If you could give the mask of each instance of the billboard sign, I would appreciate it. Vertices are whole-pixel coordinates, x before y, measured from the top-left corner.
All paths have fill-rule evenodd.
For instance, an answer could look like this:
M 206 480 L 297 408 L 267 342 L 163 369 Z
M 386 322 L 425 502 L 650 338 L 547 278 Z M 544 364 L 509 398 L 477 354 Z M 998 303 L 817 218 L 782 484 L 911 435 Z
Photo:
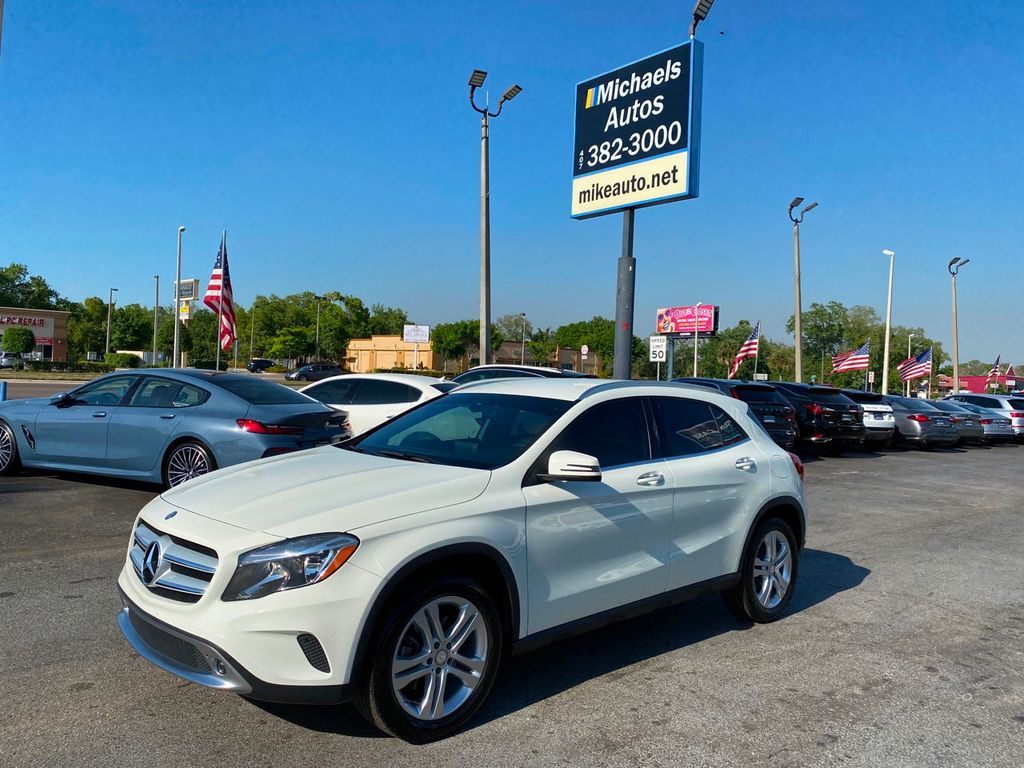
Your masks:
M 692 335 L 696 329 L 699 335 L 703 337 L 713 336 L 717 333 L 719 309 L 717 306 L 701 304 L 697 306 L 688 306 L 664 308 L 658 310 L 655 333 L 659 334 Z
M 577 84 L 575 107 L 575 134 L 572 164 L 572 217 L 584 218 L 698 196 L 700 113 L 703 52 L 702 43 L 691 39 L 685 43 Z
M 52 317 L 44 317 L 32 315 L 30 310 L 26 310 L 22 313 L 5 315 L 0 313 L 0 338 L 5 330 L 11 327 L 27 327 L 34 333 L 36 345 L 54 345 L 54 322 Z
M 403 342 L 408 343 L 429 343 L 429 326 L 425 325 L 405 324 L 403 327 Z
M 199 286 L 199 281 L 196 279 L 183 280 L 177 287 L 179 301 L 193 301 L 198 300 Z
M 649 361 L 659 363 L 667 361 L 667 337 L 656 335 L 649 337 Z

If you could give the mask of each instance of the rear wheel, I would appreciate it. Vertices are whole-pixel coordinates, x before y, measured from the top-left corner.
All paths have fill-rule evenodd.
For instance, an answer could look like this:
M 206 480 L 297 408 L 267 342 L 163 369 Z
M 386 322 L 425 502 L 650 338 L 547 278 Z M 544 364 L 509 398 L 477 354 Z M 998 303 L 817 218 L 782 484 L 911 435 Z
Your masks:
M 725 604 L 738 618 L 759 623 L 772 622 L 782 617 L 792 597 L 797 581 L 799 552 L 795 536 L 787 523 L 779 518 L 769 518 L 759 525 L 752 536 L 740 566 L 740 582 L 722 593 Z
M 6 422 L 0 420 L 0 475 L 8 475 L 17 471 L 20 467 L 20 461 L 18 455 L 18 447 L 14 432 Z
M 193 478 L 209 473 L 216 468 L 214 459 L 209 450 L 203 444 L 193 441 L 187 441 L 175 445 L 165 458 L 163 477 L 165 487 L 170 488 L 181 484 Z
M 387 612 L 389 618 L 372 645 L 373 655 L 357 689 L 356 704 L 362 714 L 381 730 L 413 743 L 421 743 L 444 738 L 458 730 L 477 712 L 489 692 L 497 673 L 503 649 L 503 632 L 497 608 L 487 593 L 473 579 L 447 577 L 414 591 L 394 609 Z

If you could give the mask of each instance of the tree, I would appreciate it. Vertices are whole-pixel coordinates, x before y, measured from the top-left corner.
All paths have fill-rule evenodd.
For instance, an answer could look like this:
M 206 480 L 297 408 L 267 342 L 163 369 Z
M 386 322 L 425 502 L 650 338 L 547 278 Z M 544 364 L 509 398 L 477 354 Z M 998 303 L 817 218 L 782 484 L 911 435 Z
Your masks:
M 33 352 L 36 345 L 35 334 L 30 328 L 21 326 L 14 326 L 7 329 L 0 338 L 0 347 L 5 351 L 20 354 L 27 354 Z
M 527 344 L 527 348 L 537 364 L 542 365 L 546 364 L 557 347 L 553 331 L 549 328 L 547 329 L 538 329 L 533 331 L 531 340 Z
M 444 361 L 445 369 L 447 371 L 447 361 L 455 359 L 461 359 L 466 353 L 465 340 L 465 334 L 460 326 L 467 321 L 458 321 L 453 323 L 442 323 L 435 326 L 431 333 L 431 343 L 434 354 L 439 356 Z
M 175 322 L 172 311 L 168 313 L 158 327 L 157 340 L 158 351 L 169 356 L 173 354 L 173 346 Z M 179 347 L 181 352 L 191 353 L 193 346 L 192 337 L 187 325 L 179 322 Z
M 118 307 L 112 312 L 111 327 L 111 341 L 114 349 L 131 350 L 139 350 L 150 349 L 152 342 L 152 312 L 138 304 L 128 304 L 122 307 Z
M 492 326 L 494 330 L 500 332 L 505 340 L 520 341 L 524 338 L 524 317 L 519 314 L 507 314 L 499 317 L 494 321 Z M 527 318 L 525 324 L 525 337 L 526 341 L 530 340 L 533 334 L 533 327 Z
M 68 340 L 69 356 L 73 359 L 86 357 L 89 352 L 98 353 L 104 349 L 106 338 L 106 324 L 107 306 L 105 301 L 98 297 L 88 297 L 80 304 L 73 304 L 70 310 L 71 314 L 68 320 Z
M 846 337 L 845 328 L 847 320 L 847 310 L 840 302 L 832 301 L 827 304 L 812 303 L 809 309 L 802 313 L 803 350 L 806 354 L 803 362 L 804 368 L 811 372 L 815 370 L 814 363 L 836 354 Z M 792 334 L 795 330 L 794 316 L 790 316 L 786 326 L 787 332 Z M 862 344 L 865 338 L 857 343 Z
M 313 341 L 305 327 L 291 327 L 281 329 L 270 344 L 270 356 L 277 358 L 300 358 L 310 353 L 313 349 Z
M 371 308 L 368 320 L 368 332 L 372 335 L 397 335 L 402 333 L 404 325 L 409 323 L 408 315 L 402 308 L 388 307 L 381 304 L 374 304 Z
M 590 351 L 600 359 L 603 375 L 611 375 L 614 357 L 614 344 L 615 328 L 614 321 L 599 316 L 587 321 L 581 321 L 561 326 L 555 332 L 555 339 L 560 347 L 579 349 L 585 344 L 589 347 Z
M 29 275 L 27 267 L 21 264 L 13 263 L 6 267 L 0 267 L 0 305 L 5 306 L 42 309 L 58 309 L 57 303 L 60 299 L 58 294 L 41 276 Z

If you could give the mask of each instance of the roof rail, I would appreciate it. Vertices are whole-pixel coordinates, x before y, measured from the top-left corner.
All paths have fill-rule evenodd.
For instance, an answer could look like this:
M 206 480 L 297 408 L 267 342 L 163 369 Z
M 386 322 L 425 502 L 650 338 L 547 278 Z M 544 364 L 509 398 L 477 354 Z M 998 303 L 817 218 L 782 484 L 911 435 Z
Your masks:
M 582 392 L 577 400 L 582 400 L 593 395 L 612 390 L 639 387 L 655 387 L 676 389 L 682 387 L 689 388 L 699 391 L 707 391 L 707 388 L 682 382 L 637 380 L 610 380 L 589 388 Z

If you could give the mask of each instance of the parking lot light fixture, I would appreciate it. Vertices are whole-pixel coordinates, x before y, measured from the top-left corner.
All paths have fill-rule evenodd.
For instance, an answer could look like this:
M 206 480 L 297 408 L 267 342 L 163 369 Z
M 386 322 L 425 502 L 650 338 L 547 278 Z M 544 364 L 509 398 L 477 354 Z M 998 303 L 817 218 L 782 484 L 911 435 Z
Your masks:
M 892 295 L 894 271 L 894 260 L 895 252 L 889 249 L 886 249 L 881 252 L 890 259 L 889 272 L 888 289 L 883 357 L 883 368 L 881 390 L 881 394 L 885 395 L 888 394 L 889 352 L 890 346 L 891 324 Z
M 813 201 L 794 216 L 794 210 L 804 202 L 805 198 L 796 196 L 789 205 L 788 215 L 794 226 L 794 292 L 795 310 L 794 317 L 795 329 L 795 382 L 802 382 L 802 312 L 801 289 L 800 247 L 799 227 L 806 213 L 819 205 Z
M 485 81 L 487 74 L 484 70 L 474 69 L 468 81 L 470 103 L 473 109 L 481 115 L 481 188 L 480 299 L 479 364 L 487 364 L 490 353 L 491 332 L 490 327 L 490 227 L 489 204 L 489 119 L 499 116 L 505 103 L 516 97 L 523 89 L 516 83 L 508 89 L 499 101 L 496 111 L 490 112 L 486 102 L 482 108 L 475 103 L 475 92 Z
M 957 276 L 960 269 L 970 262 L 970 259 L 962 259 L 955 257 L 947 264 L 947 269 L 952 279 L 952 315 L 953 337 L 953 380 L 952 393 L 957 393 L 960 389 L 958 343 L 957 291 Z
M 106 337 L 104 354 L 107 354 L 111 352 L 111 330 L 112 308 L 113 293 L 118 292 L 119 288 L 110 288 L 108 298 L 108 307 L 106 327 Z
M 182 244 L 182 235 L 186 230 L 186 226 L 179 226 L 177 237 L 177 255 L 174 290 L 175 294 L 174 313 L 174 327 L 173 346 L 171 364 L 172 368 L 180 367 L 180 295 Z
M 692 19 L 689 31 L 690 38 L 694 38 L 696 29 L 699 23 L 705 20 L 715 0 L 697 0 L 692 11 Z

